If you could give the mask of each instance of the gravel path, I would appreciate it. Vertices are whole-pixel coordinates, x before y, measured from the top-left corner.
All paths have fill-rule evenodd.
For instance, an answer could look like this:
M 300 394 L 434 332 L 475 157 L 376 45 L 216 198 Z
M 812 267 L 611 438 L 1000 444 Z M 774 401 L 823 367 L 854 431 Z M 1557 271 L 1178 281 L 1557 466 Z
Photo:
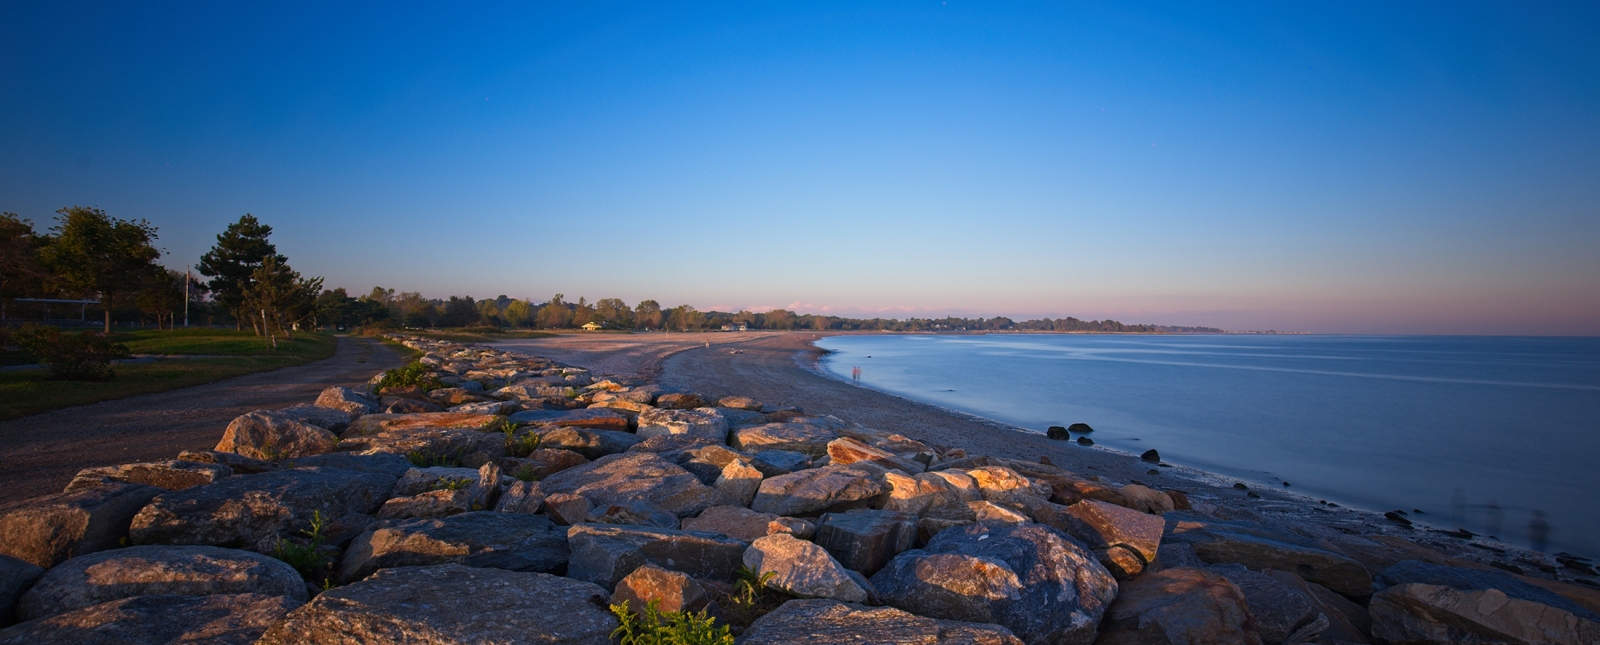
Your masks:
M 321 390 L 332 385 L 354 386 L 365 382 L 376 372 L 401 365 L 400 355 L 374 340 L 341 336 L 334 357 L 306 364 L 242 376 L 210 384 L 53 411 L 0 423 L 0 450 L 4 460 L 0 475 L 0 503 L 60 491 L 81 468 L 174 458 L 183 450 L 207 450 L 215 446 L 231 419 L 252 410 L 280 408 L 313 401 Z

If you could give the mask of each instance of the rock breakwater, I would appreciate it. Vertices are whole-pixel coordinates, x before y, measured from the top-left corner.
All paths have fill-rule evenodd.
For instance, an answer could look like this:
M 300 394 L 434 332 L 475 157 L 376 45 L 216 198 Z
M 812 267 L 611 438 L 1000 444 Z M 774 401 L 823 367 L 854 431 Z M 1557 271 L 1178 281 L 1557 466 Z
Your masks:
M 733 627 L 743 643 L 1021 643 L 1027 645 L 1229 643 L 1600 643 L 1600 617 L 1586 588 L 1524 578 L 1390 536 L 1359 535 L 1314 521 L 1264 521 L 1250 510 L 1133 482 L 1119 484 L 1042 463 L 980 455 L 741 396 L 717 397 L 600 375 L 532 356 L 432 340 L 400 339 L 424 354 L 404 385 L 379 375 L 363 388 L 330 387 L 311 405 L 247 413 L 219 431 L 217 448 L 160 461 L 84 470 L 65 491 L 0 508 L 0 627 L 0 643 L 610 643 L 618 624 L 612 603 L 704 612 Z

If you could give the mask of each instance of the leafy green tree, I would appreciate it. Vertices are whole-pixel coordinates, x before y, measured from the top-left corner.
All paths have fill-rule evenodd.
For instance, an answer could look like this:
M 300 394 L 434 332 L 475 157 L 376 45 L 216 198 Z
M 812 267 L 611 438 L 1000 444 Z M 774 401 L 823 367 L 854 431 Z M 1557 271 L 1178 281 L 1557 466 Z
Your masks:
M 534 315 L 535 305 L 526 300 L 513 300 L 503 308 L 502 315 L 508 325 L 520 327 L 534 324 Z
M 572 325 L 579 326 L 595 321 L 596 317 L 595 307 L 587 302 L 584 297 L 580 297 L 578 304 L 573 309 Z
M 545 328 L 562 328 L 569 327 L 572 323 L 572 311 L 563 300 L 564 295 L 558 293 L 547 303 L 539 309 L 537 316 L 539 326 Z
M 659 304 L 653 300 L 643 300 L 634 309 L 635 324 L 638 328 L 653 329 L 662 327 L 663 321 L 663 314 Z
M 315 305 L 317 323 L 324 325 L 349 325 L 356 324 L 355 313 L 358 302 L 356 298 L 350 297 L 343 287 L 330 290 L 325 290 L 316 298 Z
M 294 326 L 314 318 L 316 311 L 316 299 L 323 282 L 321 277 L 306 279 L 275 257 L 269 256 L 253 273 L 244 293 L 244 311 L 250 316 L 259 316 L 261 328 L 274 348 L 276 347 L 276 334 L 281 333 L 287 338 L 291 338 Z
M 258 327 L 256 318 L 244 312 L 245 292 L 250 287 L 253 274 L 269 257 L 281 265 L 287 263 L 287 258 L 277 253 L 276 247 L 268 241 L 273 228 L 260 222 L 250 214 L 246 214 L 235 223 L 229 225 L 223 233 L 218 235 L 216 245 L 202 257 L 196 268 L 200 274 L 212 278 L 208 285 L 216 301 L 235 316 L 237 326 L 247 319 Z
M 623 300 L 615 298 L 599 299 L 595 304 L 595 314 L 596 318 L 610 327 L 624 329 L 631 327 L 632 323 L 632 310 Z
M 165 270 L 156 263 L 161 254 L 154 246 L 157 229 L 144 220 L 122 220 L 110 217 L 100 209 L 74 206 L 60 210 L 54 236 L 42 250 L 41 257 L 49 265 L 65 289 L 82 295 L 99 294 L 105 313 L 105 334 L 112 331 L 112 309 L 125 305 L 145 286 Z
M 461 297 L 451 296 L 443 307 L 442 316 L 438 322 L 440 326 L 451 327 L 462 327 L 471 325 L 479 321 L 483 317 L 476 306 L 474 299 L 470 296 Z
M 667 323 L 669 327 L 683 330 L 698 329 L 704 325 L 705 319 L 703 314 L 690 305 L 681 305 L 670 311 Z
M 164 326 L 170 330 L 175 327 L 175 319 L 177 312 L 183 308 L 185 295 L 185 283 L 189 278 L 184 272 L 167 269 L 156 275 L 152 275 L 150 281 L 140 290 L 134 302 L 143 313 L 155 318 L 158 330 Z
M 36 233 L 32 222 L 13 213 L 0 213 L 0 297 L 10 298 L 44 294 L 52 274 L 40 259 L 40 250 L 48 242 L 47 238 Z

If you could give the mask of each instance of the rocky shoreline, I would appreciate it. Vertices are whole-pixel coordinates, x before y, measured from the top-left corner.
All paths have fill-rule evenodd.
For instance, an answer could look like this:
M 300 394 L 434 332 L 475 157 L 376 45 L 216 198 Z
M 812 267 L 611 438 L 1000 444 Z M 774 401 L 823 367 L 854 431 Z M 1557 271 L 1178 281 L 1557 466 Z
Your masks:
M 0 626 L 0 643 L 612 643 L 621 603 L 668 612 L 706 612 L 745 643 L 1262 643 L 1600 643 L 1600 592 L 1586 586 L 1582 560 L 1557 567 L 1525 553 L 1405 529 L 1396 522 L 1271 494 L 1143 483 L 931 440 L 743 396 L 689 392 L 630 378 L 611 378 L 525 354 L 403 337 L 424 355 L 417 367 L 381 374 L 364 388 L 328 387 L 313 404 L 241 415 L 223 431 L 215 450 L 184 452 L 175 459 L 84 470 L 63 492 L 0 507 Z

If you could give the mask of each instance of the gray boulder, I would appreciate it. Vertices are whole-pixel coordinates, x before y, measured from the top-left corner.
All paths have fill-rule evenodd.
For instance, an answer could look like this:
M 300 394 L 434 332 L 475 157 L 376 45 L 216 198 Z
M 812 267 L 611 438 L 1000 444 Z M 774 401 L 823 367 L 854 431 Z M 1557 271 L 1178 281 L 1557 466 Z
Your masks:
M 220 452 L 231 452 L 252 458 L 273 461 L 324 453 L 332 451 L 338 442 L 336 435 L 329 430 L 306 423 L 274 411 L 258 410 L 237 417 L 229 425 L 214 450 Z
M 716 408 L 701 408 L 691 409 L 647 409 L 639 414 L 637 434 L 645 438 L 661 435 L 684 434 L 702 437 L 718 443 L 725 443 L 728 437 L 729 425 L 727 420 Z
M 66 559 L 120 546 L 129 535 L 130 523 L 145 505 L 163 491 L 155 487 L 136 484 L 111 483 L 104 485 L 19 501 L 0 507 L 0 555 L 8 555 L 41 567 L 49 568 Z
M 610 633 L 618 624 L 605 606 L 608 593 L 593 584 L 546 574 L 444 564 L 381 570 L 361 581 L 324 592 L 274 626 L 258 641 L 259 645 L 474 645 L 488 643 L 536 643 L 556 645 L 610 645 Z
M 877 572 L 895 556 L 913 547 L 917 538 L 918 517 L 910 514 L 870 509 L 856 509 L 840 513 L 829 513 L 822 516 L 817 526 L 815 542 L 826 550 L 845 567 L 869 576 Z
M 607 430 L 590 430 L 567 427 L 556 427 L 539 433 L 541 448 L 562 449 L 574 452 L 589 460 L 595 460 L 605 456 L 626 452 L 632 446 L 642 440 L 639 436 L 626 432 Z
M 333 520 L 353 513 L 373 515 L 383 503 L 397 478 L 385 474 L 333 468 L 302 468 L 226 478 L 212 485 L 163 494 L 138 512 L 128 533 L 134 544 L 180 544 L 222 546 L 269 552 L 281 537 L 309 529 L 314 512 Z
M 770 450 L 782 450 L 802 453 L 814 457 L 821 457 L 827 455 L 827 444 L 839 437 L 835 431 L 818 425 L 796 422 L 789 423 L 773 423 L 743 428 L 733 432 L 730 443 L 735 448 L 748 452 L 756 452 Z
M 270 627 L 302 603 L 289 597 L 252 594 L 198 596 L 158 595 L 126 598 L 19 624 L 0 631 L 0 645 L 171 645 L 176 644 L 251 645 Z
M 695 517 L 682 520 L 683 530 L 719 533 L 747 543 L 768 535 L 779 533 L 788 533 L 804 540 L 815 534 L 816 528 L 812 523 L 802 519 L 758 512 L 739 506 L 728 506 L 711 507 Z
M 815 468 L 764 479 L 751 505 L 753 510 L 781 515 L 807 515 L 882 505 L 882 499 L 891 489 L 884 479 L 884 470 L 866 463 L 847 466 L 830 466 Z
M 820 546 L 785 533 L 780 533 L 756 539 L 743 554 L 742 561 L 746 569 L 763 575 L 769 573 L 775 574 L 767 581 L 766 586 L 800 597 L 829 598 L 851 602 L 865 602 L 873 596 L 872 586 L 857 573 L 848 570 Z
M 604 408 L 586 408 L 571 410 L 529 410 L 510 415 L 510 420 L 521 425 L 545 425 L 625 432 L 629 430 L 629 419 L 626 415 Z
M 1004 625 L 1027 643 L 1091 643 L 1106 608 L 1117 595 L 1118 585 L 1109 572 L 1081 544 L 1052 528 L 1034 524 L 1004 525 L 977 524 L 942 531 L 922 549 L 901 553 L 871 579 L 886 604 L 929 617 Z
M 350 388 L 339 386 L 332 386 L 322 391 L 313 405 L 342 411 L 353 417 L 357 417 L 367 414 L 377 413 L 380 407 L 376 401 Z
M 625 453 L 603 457 L 595 461 L 558 472 L 540 481 L 542 492 L 547 496 L 564 493 L 578 495 L 588 499 L 595 508 L 622 505 L 632 501 L 645 501 L 681 517 L 691 516 L 720 503 L 720 495 L 687 471 L 654 453 Z
M 551 572 L 567 562 L 568 550 L 566 531 L 543 516 L 517 513 L 469 512 L 438 519 L 418 519 L 387 524 L 358 536 L 346 551 L 339 569 L 339 579 L 346 583 L 362 579 L 379 569 L 452 563 L 473 567 L 483 567 L 519 571 Z
M 1373 636 L 1384 642 L 1421 644 L 1475 642 L 1491 643 L 1600 643 L 1600 616 L 1564 597 L 1498 571 L 1470 569 L 1405 560 L 1384 570 L 1377 581 L 1387 587 L 1373 596 L 1369 606 Z
M 380 453 L 361 455 L 342 452 L 310 456 L 283 463 L 286 468 L 303 469 L 331 469 L 380 474 L 397 478 L 412 468 L 412 464 L 404 456 L 388 453 Z
M 1220 521 L 1189 513 L 1170 512 L 1163 515 L 1169 529 L 1165 541 L 1188 544 L 1199 558 L 1210 564 L 1240 564 L 1252 570 L 1272 569 L 1296 573 L 1308 581 L 1316 583 L 1352 598 L 1364 598 L 1372 592 L 1372 577 L 1363 565 L 1353 559 L 1330 550 L 1331 545 L 1315 543 L 1301 536 L 1250 522 Z
M 280 467 L 277 463 L 243 456 L 235 453 L 211 451 L 184 451 L 179 454 L 178 460 L 195 463 L 208 464 L 215 464 L 227 466 L 233 474 L 253 474 L 275 470 Z
M 13 557 L 0 555 L 0 628 L 15 622 L 17 604 L 22 595 L 46 572 L 43 568 Z
M 166 490 L 180 490 L 208 484 L 234 473 L 230 467 L 214 463 L 202 463 L 180 460 L 127 464 L 80 470 L 65 490 L 72 491 L 99 486 L 112 482 L 120 482 L 149 485 Z
M 1248 607 L 1255 620 L 1263 645 L 1283 645 L 1310 641 L 1328 627 L 1328 619 L 1322 615 L 1310 598 L 1266 574 L 1251 571 L 1240 565 L 1217 565 L 1208 569 L 1229 580 L 1243 593 Z
M 301 404 L 288 407 L 275 411 L 280 415 L 290 418 L 303 423 L 325 429 L 336 434 L 347 428 L 353 420 L 361 415 L 354 415 L 341 410 L 325 407 Z
M 1096 500 L 1083 500 L 1065 508 L 1048 502 L 1035 503 L 1032 517 L 1040 523 L 1057 528 L 1079 540 L 1094 550 L 1099 560 L 1121 580 L 1140 574 L 1156 560 L 1165 527 L 1163 519 L 1159 516 Z
M 1224 577 L 1205 570 L 1179 567 L 1142 575 L 1122 584 L 1116 599 L 1106 612 L 1101 628 L 1101 643 L 1149 643 L 1239 645 L 1262 645 L 1261 638 L 1242 592 Z
M 801 599 L 789 601 L 751 624 L 740 640 L 741 645 L 812 645 L 822 643 L 870 643 L 882 645 L 1023 645 L 1022 641 L 1001 625 L 941 620 L 914 615 L 891 607 L 871 607 L 823 599 Z
M 150 545 L 103 551 L 71 559 L 51 569 L 23 596 L 18 608 L 21 620 L 38 619 L 129 597 L 160 595 L 198 596 L 245 593 L 287 597 L 303 603 L 307 598 L 307 589 L 299 573 L 283 561 L 251 552 L 207 546 L 156 546 Z
M 730 581 L 741 564 L 746 544 L 720 534 L 637 526 L 594 524 L 580 524 L 569 528 L 566 535 L 571 552 L 566 576 L 611 588 L 635 569 L 647 563 L 700 578 Z

